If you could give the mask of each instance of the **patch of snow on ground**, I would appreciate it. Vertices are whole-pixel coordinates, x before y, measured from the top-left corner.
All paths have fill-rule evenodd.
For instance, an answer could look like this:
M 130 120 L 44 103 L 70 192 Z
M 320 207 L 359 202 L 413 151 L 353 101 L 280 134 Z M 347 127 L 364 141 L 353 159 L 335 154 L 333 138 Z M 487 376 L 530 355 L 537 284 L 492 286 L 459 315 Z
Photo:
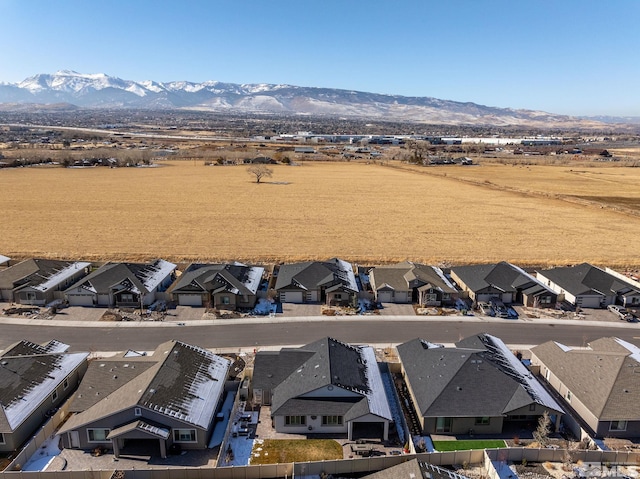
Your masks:
M 48 438 L 37 451 L 33 454 L 22 468 L 22 471 L 45 471 L 48 466 L 54 458 L 60 454 L 60 450 L 58 447 L 60 437 L 55 435 Z
M 267 299 L 261 298 L 256 305 L 252 312 L 257 315 L 265 315 L 274 314 L 276 311 L 277 305 L 273 303 Z

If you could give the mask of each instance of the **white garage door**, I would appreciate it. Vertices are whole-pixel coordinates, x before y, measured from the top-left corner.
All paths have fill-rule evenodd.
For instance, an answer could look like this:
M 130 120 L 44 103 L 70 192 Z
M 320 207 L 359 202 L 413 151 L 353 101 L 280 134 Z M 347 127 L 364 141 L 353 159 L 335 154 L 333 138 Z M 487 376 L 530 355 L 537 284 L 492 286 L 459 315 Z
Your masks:
M 378 297 L 378 301 L 384 303 L 388 303 L 392 302 L 392 292 L 390 291 L 379 291 L 377 295 Z
M 576 301 L 576 306 L 578 306 L 584 308 L 600 308 L 600 302 L 601 298 L 599 297 L 588 297 L 584 296 L 582 297 L 578 297 Z
M 70 306 L 93 306 L 93 300 L 94 296 L 90 294 L 85 295 L 68 295 L 68 301 Z
M 202 296 L 199 294 L 179 294 L 179 305 L 184 306 L 202 306 Z
M 282 292 L 280 296 L 281 302 L 294 303 L 302 303 L 303 301 L 303 293 L 300 291 L 290 291 L 288 292 Z

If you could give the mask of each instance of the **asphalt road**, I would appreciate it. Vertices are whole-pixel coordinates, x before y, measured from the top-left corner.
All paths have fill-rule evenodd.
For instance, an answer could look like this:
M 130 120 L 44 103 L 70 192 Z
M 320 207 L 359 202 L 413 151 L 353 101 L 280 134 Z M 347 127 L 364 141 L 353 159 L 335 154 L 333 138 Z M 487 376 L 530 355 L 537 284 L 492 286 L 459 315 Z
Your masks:
M 324 321 L 320 319 L 312 321 L 278 323 L 197 325 L 188 323 L 184 326 L 165 324 L 156 327 L 147 325 L 139 327 L 96 327 L 14 324 L 0 324 L 0 349 L 6 348 L 10 343 L 23 339 L 41 343 L 54 338 L 71 345 L 71 351 L 92 351 L 153 350 L 160 343 L 171 339 L 175 339 L 206 348 L 234 351 L 273 346 L 306 344 L 325 336 L 331 336 L 342 341 L 358 344 L 393 345 L 418 337 L 434 342 L 453 343 L 465 337 L 485 331 L 499 337 L 509 345 L 535 345 L 550 340 L 555 340 L 570 346 L 582 346 L 595 339 L 606 336 L 615 336 L 635 344 L 640 344 L 640 327 L 621 328 L 604 325 L 549 324 L 526 322 L 504 322 L 434 321 L 377 320 L 372 322 L 343 320 Z

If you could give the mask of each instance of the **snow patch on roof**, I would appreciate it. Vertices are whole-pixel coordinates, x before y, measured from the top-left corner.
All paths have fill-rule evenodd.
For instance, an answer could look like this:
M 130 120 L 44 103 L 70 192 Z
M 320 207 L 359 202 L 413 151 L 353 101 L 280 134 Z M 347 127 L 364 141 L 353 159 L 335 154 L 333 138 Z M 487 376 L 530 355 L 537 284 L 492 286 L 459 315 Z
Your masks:
M 382 418 L 393 420 L 393 416 L 389 405 L 382 377 L 376 359 L 374 349 L 369 346 L 359 348 L 360 354 L 366 367 L 366 374 L 369 384 L 369 389 L 366 394 L 370 412 Z
M 632 344 L 628 342 L 618 338 L 615 338 L 615 341 L 619 344 L 627 349 L 630 353 L 630 357 L 635 360 L 635 361 L 640 363 L 640 348 L 639 348 Z
M 432 268 L 447 286 L 455 290 L 456 289 L 451 282 L 445 275 L 441 268 L 434 266 L 432 266 Z
M 152 291 L 168 276 L 176 269 L 177 265 L 174 264 L 161 259 L 159 259 L 142 270 L 141 275 L 141 280 L 149 292 Z
M 46 376 L 32 381 L 28 388 L 23 395 L 15 398 L 11 403 L 3 406 L 6 417 L 10 427 L 14 430 L 21 424 L 38 408 L 41 403 L 51 395 L 56 387 L 83 361 L 88 357 L 89 353 L 75 353 L 71 354 L 60 354 L 59 358 L 55 363 Z
M 34 285 L 33 288 L 40 291 L 45 292 L 52 288 L 54 288 L 67 279 L 72 277 L 80 271 L 90 266 L 90 262 L 76 262 L 62 269 L 49 276 L 46 280 L 38 285 Z
M 564 352 L 568 352 L 572 350 L 574 348 L 565 345 L 561 343 L 554 341 L 555 344 Z
M 491 341 L 491 345 L 496 348 L 496 351 L 504 361 L 502 365 L 508 365 L 512 370 L 520 379 L 522 384 L 535 401 L 552 410 L 563 412 L 562 408 L 547 391 L 526 367 L 509 349 L 502 340 L 492 335 L 486 334 L 485 336 Z

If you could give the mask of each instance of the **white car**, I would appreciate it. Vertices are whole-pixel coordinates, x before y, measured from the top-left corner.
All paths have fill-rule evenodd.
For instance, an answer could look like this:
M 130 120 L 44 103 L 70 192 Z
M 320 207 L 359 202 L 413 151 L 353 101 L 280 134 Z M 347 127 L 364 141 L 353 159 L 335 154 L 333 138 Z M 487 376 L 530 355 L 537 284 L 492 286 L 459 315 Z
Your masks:
M 619 319 L 629 321 L 629 322 L 634 321 L 634 316 L 629 313 L 624 307 L 617 305 L 609 305 L 608 304 L 607 309 L 617 315 Z

